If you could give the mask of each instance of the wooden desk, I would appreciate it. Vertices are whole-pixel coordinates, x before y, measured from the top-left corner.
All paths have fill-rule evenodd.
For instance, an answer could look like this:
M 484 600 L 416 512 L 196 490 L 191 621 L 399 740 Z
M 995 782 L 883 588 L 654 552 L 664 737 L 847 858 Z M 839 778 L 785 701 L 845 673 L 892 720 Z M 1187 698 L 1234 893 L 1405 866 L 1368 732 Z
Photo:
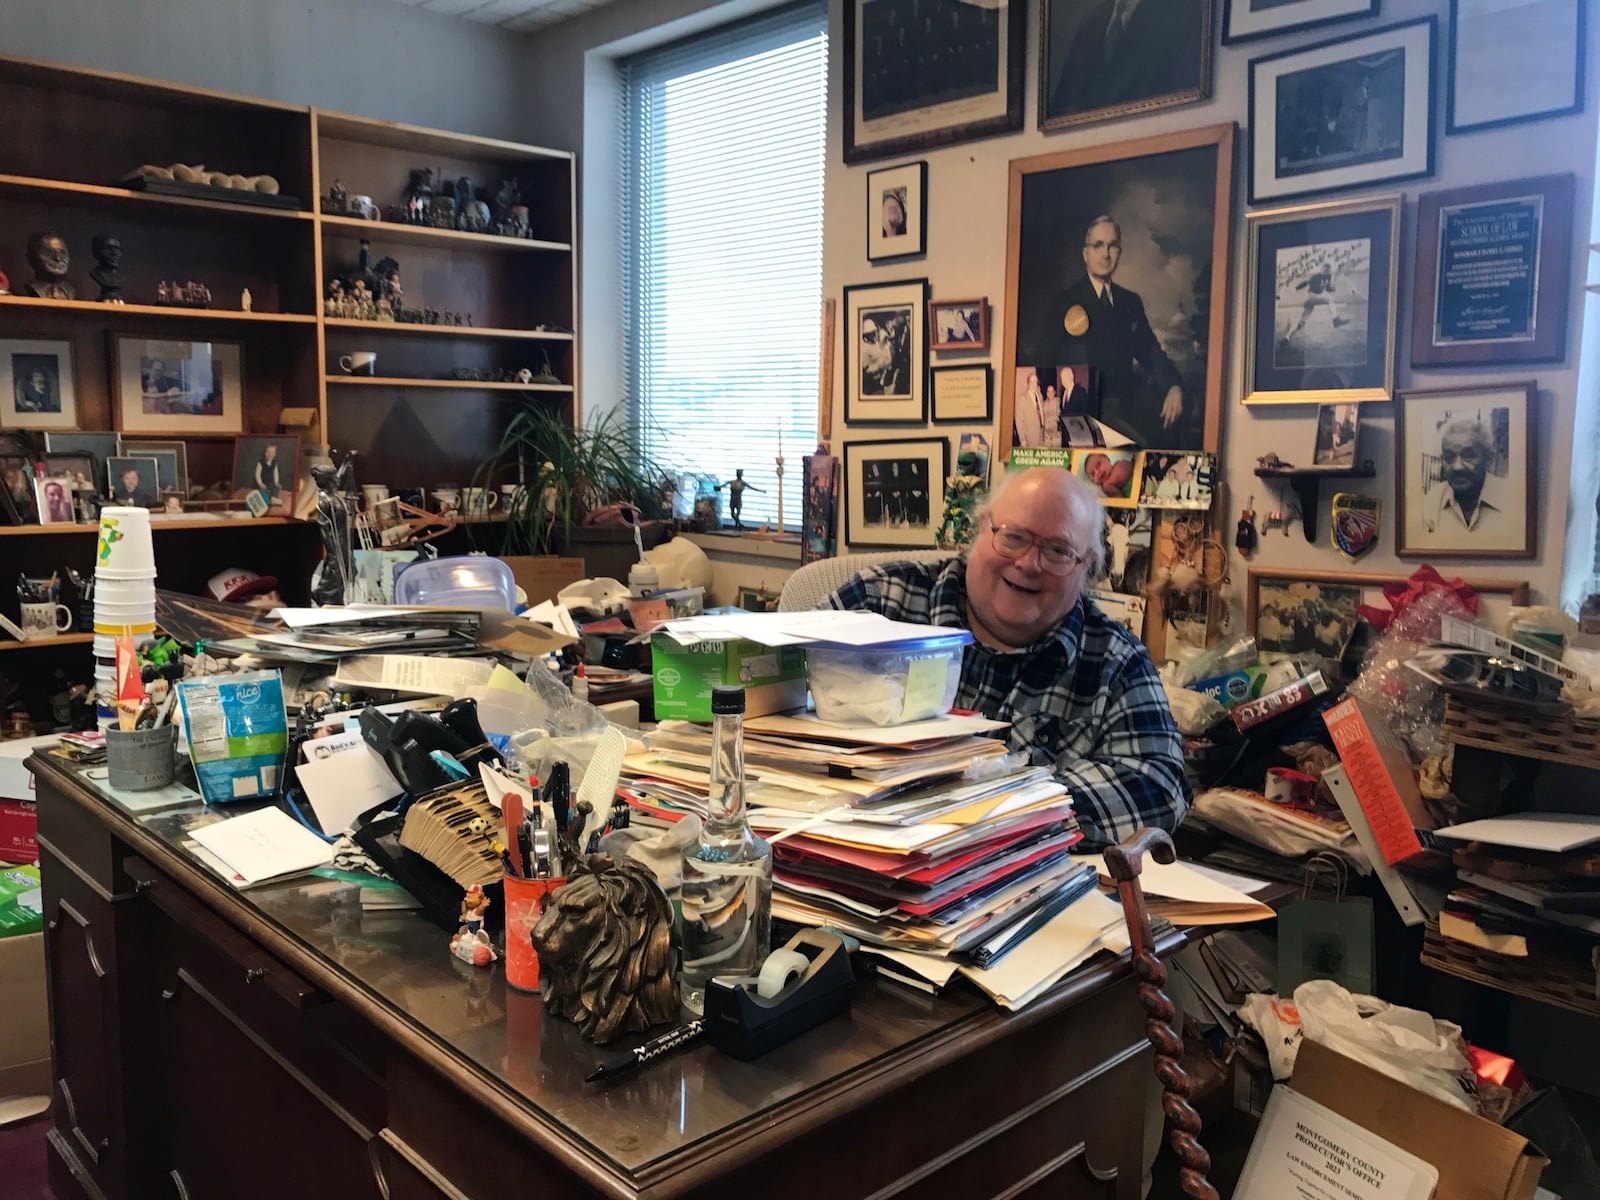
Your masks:
M 934 1000 L 888 984 L 863 986 L 852 1011 L 750 1065 L 701 1047 L 668 1058 L 612 1087 L 583 1084 L 598 1055 L 566 1021 L 547 1020 L 538 998 L 507 991 L 499 968 L 479 972 L 447 955 L 443 933 L 410 914 L 354 912 L 315 903 L 296 882 L 237 894 L 189 857 L 181 832 L 208 814 L 196 807 L 137 819 L 58 761 L 36 756 L 55 1085 L 51 1169 L 57 1195 L 136 1200 L 315 1198 L 378 1200 L 738 1197 L 791 1200 L 909 1197 L 957 1200 L 1138 1197 L 1144 1097 L 1153 1077 L 1132 979 L 1123 963 L 1101 960 L 1017 1016 L 1000 1012 L 970 989 Z

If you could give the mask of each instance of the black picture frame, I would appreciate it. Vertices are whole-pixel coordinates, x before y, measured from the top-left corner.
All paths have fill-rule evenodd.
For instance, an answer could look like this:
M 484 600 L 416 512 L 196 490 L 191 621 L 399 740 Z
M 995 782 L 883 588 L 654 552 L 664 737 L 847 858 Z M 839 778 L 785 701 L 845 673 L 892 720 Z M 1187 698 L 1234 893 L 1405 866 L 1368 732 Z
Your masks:
M 964 365 L 936 367 L 931 370 L 930 389 L 931 420 L 933 424 L 986 424 L 993 420 L 993 368 L 988 364 L 968 364 Z M 941 411 L 941 380 L 947 384 L 952 380 L 964 376 L 980 376 L 983 398 L 981 409 L 975 406 L 958 406 L 948 400 Z
M 1108 30 L 1115 8 L 1113 0 L 1039 0 L 1040 20 L 1038 126 L 1043 131 L 1073 128 L 1206 100 L 1212 93 L 1214 63 L 1215 0 L 1141 0 L 1114 43 Z
M 1248 0 L 1223 0 L 1223 24 L 1221 40 L 1224 45 L 1242 44 L 1292 32 L 1301 33 L 1318 28 L 1379 15 L 1381 0 L 1296 0 L 1267 8 L 1262 18 L 1253 22 L 1237 14 L 1240 7 L 1248 4 Z M 1286 19 L 1309 10 L 1317 14 L 1299 19 Z
M 929 282 L 925 277 L 888 282 L 845 286 L 843 290 L 844 420 L 849 426 L 922 425 L 927 421 L 928 336 L 927 321 Z M 865 357 L 871 333 L 876 355 L 885 344 L 876 338 L 890 337 L 883 367 Z M 884 366 L 895 372 L 890 383 L 876 382 L 868 376 L 882 376 Z M 892 325 L 883 325 L 886 316 Z
M 843 444 L 844 479 L 843 494 L 845 541 L 849 546 L 918 549 L 935 549 L 942 524 L 945 480 L 950 472 L 950 447 L 946 437 L 852 441 Z M 895 502 L 889 471 L 898 463 L 902 468 L 914 461 L 922 466 L 918 478 L 906 477 Z M 913 495 L 919 482 L 923 484 L 924 499 Z M 871 483 L 867 474 L 876 466 L 878 472 Z M 901 517 L 895 515 L 895 504 L 900 506 Z
M 1531 80 L 1559 82 L 1552 69 L 1552 53 L 1570 48 L 1572 81 L 1570 97 L 1551 107 L 1508 112 L 1487 119 L 1463 120 L 1458 117 L 1458 96 L 1470 95 L 1481 100 L 1493 90 L 1480 85 L 1481 74 L 1460 82 L 1463 26 L 1483 19 L 1472 11 L 1474 0 L 1451 0 L 1447 71 L 1446 133 L 1453 136 L 1522 124 L 1581 112 L 1584 104 L 1586 56 L 1586 0 L 1544 0 L 1549 8 L 1559 4 L 1570 16 L 1571 25 L 1542 25 L 1529 19 L 1528 5 L 1505 10 L 1504 18 L 1480 33 L 1470 30 L 1470 45 L 1482 44 L 1494 58 L 1493 74 L 1518 81 L 1511 93 L 1526 95 Z
M 924 255 L 927 251 L 927 195 L 928 165 L 925 159 L 872 170 L 867 173 L 865 207 L 867 258 L 869 262 L 884 262 Z M 888 232 L 884 207 L 891 193 L 899 193 L 904 230 L 898 235 Z
M 1438 17 L 1431 15 L 1372 31 L 1344 36 L 1254 59 L 1249 62 L 1247 195 L 1249 204 L 1270 203 L 1432 176 L 1435 171 L 1437 99 L 1433 73 L 1438 51 Z M 1324 107 L 1336 100 L 1340 109 L 1328 120 Z
M 872 161 L 1022 129 L 1027 0 L 1000 0 L 992 11 L 973 5 L 954 6 L 975 16 L 994 11 L 994 29 L 958 31 L 941 44 L 956 52 L 986 51 L 981 60 L 974 59 L 965 74 L 973 81 L 964 89 L 947 68 L 923 67 L 920 79 L 890 80 L 891 73 L 919 68 L 915 51 L 883 44 L 883 53 L 874 60 L 880 41 L 862 18 L 870 0 L 842 0 L 843 67 L 842 108 L 843 157 L 846 164 Z M 874 0 L 875 15 L 888 20 L 890 11 L 904 6 L 888 0 Z M 992 62 L 994 87 L 973 93 L 987 76 Z M 945 86 L 941 93 L 928 90 L 933 79 Z M 898 96 L 887 93 L 884 87 L 900 90 Z

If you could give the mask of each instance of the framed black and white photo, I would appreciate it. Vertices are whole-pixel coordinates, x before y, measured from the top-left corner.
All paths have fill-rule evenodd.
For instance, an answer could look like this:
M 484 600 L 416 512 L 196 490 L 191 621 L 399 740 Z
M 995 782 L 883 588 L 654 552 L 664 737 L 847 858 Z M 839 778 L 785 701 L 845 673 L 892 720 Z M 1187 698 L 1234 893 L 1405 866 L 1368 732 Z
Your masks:
M 66 478 L 70 481 L 72 490 L 76 493 L 98 494 L 100 490 L 99 480 L 104 472 L 92 455 L 81 452 L 61 453 L 47 452 L 44 458 L 46 475 L 55 478 Z
M 1225 0 L 1222 44 L 1236 44 L 1289 32 L 1303 32 L 1310 29 L 1378 14 L 1381 0 Z
M 134 456 L 114 456 L 106 462 L 110 478 L 108 494 L 115 505 L 134 507 L 153 507 L 159 503 L 160 495 L 158 467 L 155 458 Z
M 1248 241 L 1244 400 L 1246 404 L 1379 401 L 1391 398 L 1394 376 L 1401 197 L 1391 196 L 1368 200 L 1313 204 L 1247 214 Z
M 1232 202 L 1233 124 L 1222 125 L 1015 160 L 1010 165 L 1007 291 L 999 456 L 1007 460 L 1011 443 L 1059 446 L 1058 417 L 1069 412 L 1092 416 L 1136 445 L 1188 450 L 1216 449 L 1220 434 Z M 1073 388 L 1065 393 L 1063 368 L 1071 368 Z M 1040 412 L 1031 412 L 1029 398 L 1044 400 Z
M 1313 573 L 1303 575 L 1293 572 L 1259 572 L 1252 568 L 1248 575 L 1247 618 L 1263 660 L 1272 661 L 1293 655 L 1316 654 L 1336 661 L 1355 628 L 1358 609 L 1364 599 L 1361 582 L 1341 582 Z
M 1437 37 L 1437 18 L 1431 16 L 1373 32 L 1345 37 L 1252 60 L 1249 67 L 1250 134 L 1248 196 L 1252 204 L 1426 176 L 1434 171 L 1432 67 Z
M 1396 394 L 1395 437 L 1396 471 L 1396 553 L 1402 557 L 1450 556 L 1493 558 L 1529 558 L 1534 556 L 1536 532 L 1534 416 L 1536 385 L 1532 380 L 1447 389 L 1402 391 Z
M 1313 467 L 1332 470 L 1350 469 L 1356 466 L 1360 424 L 1360 406 L 1354 403 L 1325 404 L 1319 407 L 1311 461 Z
M 1151 508 L 1207 510 L 1211 507 L 1213 487 L 1218 477 L 1215 454 L 1147 450 L 1142 454 L 1139 466 L 1141 475 L 1137 496 L 1137 504 Z
M 1424 367 L 1561 361 L 1566 347 L 1574 177 L 1566 174 L 1425 193 L 1418 197 L 1418 232 L 1411 349 L 1411 365 Z
M 72 524 L 76 520 L 73 481 L 70 476 L 63 474 L 35 477 L 34 486 L 40 525 Z
M 0 339 L 0 427 L 16 429 L 75 429 L 78 425 L 71 342 L 24 339 Z
M 114 431 L 49 431 L 44 434 L 46 451 L 50 454 L 82 454 L 90 456 L 95 468 L 92 478 L 103 494 L 109 494 L 109 484 L 106 468 L 107 460 L 118 453 L 119 438 Z
M 1213 0 L 1049 0 L 1039 0 L 1041 25 L 1039 127 L 1046 130 L 1067 128 L 1207 99 L 1212 89 Z
M 866 203 L 867 259 L 874 262 L 924 254 L 927 248 L 927 162 L 919 161 L 868 172 L 866 178 L 867 192 Z
M 890 283 L 849 286 L 844 289 L 844 367 L 845 423 L 850 424 L 923 424 L 926 420 L 927 333 L 926 322 L 928 280 L 913 279 Z
M 289 515 L 293 508 L 298 486 L 300 438 L 292 435 L 243 436 L 236 439 L 231 495 L 235 499 L 260 503 L 263 511 L 275 516 Z M 257 505 L 251 502 L 252 512 Z
M 123 433 L 183 436 L 238 433 L 243 429 L 243 404 L 241 344 L 233 342 L 188 342 L 113 335 L 113 410 L 117 429 Z
M 150 457 L 156 459 L 158 466 L 158 484 L 163 497 L 174 494 L 187 499 L 189 487 L 186 443 L 179 441 L 165 441 L 119 438 L 119 453 L 125 456 Z
M 843 0 L 843 131 L 845 163 L 863 162 L 1021 129 L 1023 116 L 1025 0 Z
M 979 298 L 970 300 L 932 301 L 929 306 L 930 337 L 933 351 L 987 350 L 989 346 L 988 298 Z
M 848 442 L 844 444 L 845 541 L 852 546 L 934 548 L 942 519 L 944 481 L 949 472 L 949 442 L 942 438 Z
M 932 419 L 933 423 L 986 423 L 992 418 L 992 369 L 987 363 L 936 368 L 931 371 Z
M 1454 135 L 1580 112 L 1583 106 L 1586 32 L 1584 0 L 1451 0 L 1446 131 Z

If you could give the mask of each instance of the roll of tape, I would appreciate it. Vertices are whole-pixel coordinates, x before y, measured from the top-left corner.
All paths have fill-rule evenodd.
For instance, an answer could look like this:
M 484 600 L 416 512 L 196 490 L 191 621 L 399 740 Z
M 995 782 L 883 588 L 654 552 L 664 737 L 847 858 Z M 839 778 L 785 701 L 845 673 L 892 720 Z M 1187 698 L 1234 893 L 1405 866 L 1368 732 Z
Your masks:
M 781 949 L 771 953 L 760 968 L 756 989 L 758 997 L 764 999 L 774 998 L 793 980 L 803 974 L 811 963 L 805 956 L 795 951 Z

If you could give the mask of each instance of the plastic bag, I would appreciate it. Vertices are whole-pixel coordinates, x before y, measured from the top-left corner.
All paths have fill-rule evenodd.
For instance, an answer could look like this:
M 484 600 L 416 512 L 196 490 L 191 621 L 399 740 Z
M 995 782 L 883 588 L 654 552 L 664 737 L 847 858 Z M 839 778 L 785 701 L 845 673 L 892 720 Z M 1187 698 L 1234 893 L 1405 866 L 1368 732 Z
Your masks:
M 1162 667 L 1161 679 L 1174 720 L 1180 732 L 1187 737 L 1200 737 L 1226 714 L 1225 706 L 1211 696 L 1174 683 L 1168 676 L 1168 667 Z
M 533 723 L 556 737 L 599 737 L 608 726 L 605 716 L 593 705 L 576 699 L 556 674 L 538 663 L 534 663 L 527 672 L 524 688 L 533 701 Z
M 1258 649 L 1254 635 L 1242 634 L 1203 650 L 1177 667 L 1176 682 L 1185 687 L 1199 680 L 1243 670 L 1255 663 L 1258 657 Z

